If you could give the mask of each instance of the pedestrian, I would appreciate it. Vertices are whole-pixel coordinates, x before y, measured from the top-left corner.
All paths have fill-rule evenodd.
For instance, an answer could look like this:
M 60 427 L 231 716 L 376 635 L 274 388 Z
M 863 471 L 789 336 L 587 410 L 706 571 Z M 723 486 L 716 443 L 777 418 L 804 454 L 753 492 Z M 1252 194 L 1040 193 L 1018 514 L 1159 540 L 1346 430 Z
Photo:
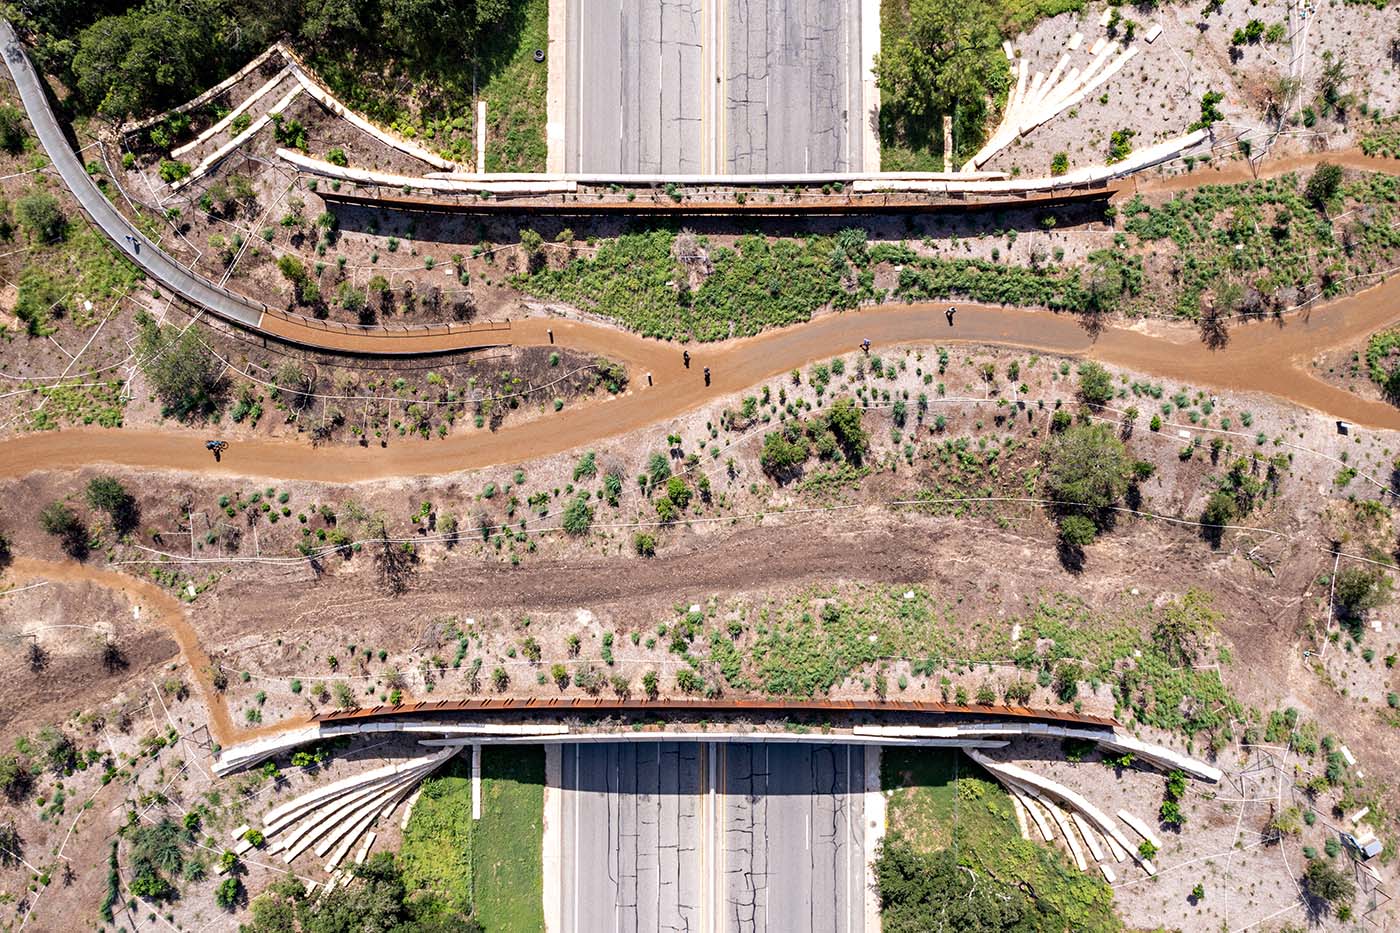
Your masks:
M 686 351 L 683 351 L 683 360 L 685 368 L 690 368 L 691 357 L 687 349 Z
M 705 367 L 703 372 L 705 385 L 709 386 L 711 382 L 711 374 L 709 366 Z
M 554 336 L 552 328 L 547 328 L 547 334 L 550 345 L 554 344 Z
M 946 312 L 946 316 L 950 327 L 954 325 L 954 317 L 957 310 L 955 306 L 949 306 Z
M 870 350 L 871 345 L 871 341 L 867 338 L 862 341 L 861 347 L 864 352 L 868 354 Z

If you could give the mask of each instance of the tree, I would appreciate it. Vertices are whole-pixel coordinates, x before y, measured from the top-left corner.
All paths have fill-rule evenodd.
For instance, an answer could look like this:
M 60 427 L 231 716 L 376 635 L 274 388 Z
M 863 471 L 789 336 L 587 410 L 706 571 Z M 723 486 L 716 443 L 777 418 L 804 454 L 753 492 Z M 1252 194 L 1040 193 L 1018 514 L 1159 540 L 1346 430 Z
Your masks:
M 806 438 L 793 430 L 794 425 L 788 425 L 783 430 L 766 433 L 760 454 L 760 464 L 764 472 L 780 483 L 794 475 L 797 470 L 806 460 L 810 452 Z
M 106 672 L 112 674 L 129 666 L 125 656 L 120 646 L 116 641 L 109 637 L 104 640 L 101 655 L 101 661 Z
M 1325 210 L 1330 202 L 1337 196 L 1343 176 L 1343 171 L 1340 165 L 1328 162 L 1320 162 L 1307 180 L 1304 192 L 1305 199 L 1320 210 Z
M 17 803 L 27 795 L 32 784 L 32 777 L 29 767 L 15 755 L 0 756 L 0 791 L 10 803 Z
M 23 841 L 12 821 L 0 824 L 0 866 L 7 867 L 13 867 L 21 863 L 23 851 Z
M 1203 526 L 1202 533 L 1214 546 L 1218 546 L 1223 535 L 1224 527 L 1234 523 L 1238 517 L 1238 508 L 1235 498 L 1223 490 L 1218 490 L 1210 495 L 1203 510 L 1200 520 Z
M 23 152 L 29 137 L 25 122 L 24 113 L 19 108 L 9 104 L 0 105 L 0 148 L 13 155 Z
M 160 105 L 188 97 L 193 89 L 204 84 L 202 77 L 212 60 L 218 62 L 219 27 L 225 22 L 216 0 L 150 0 L 122 15 L 102 17 L 80 34 L 72 65 L 76 86 L 85 106 L 115 120 L 156 109 Z
M 932 854 L 921 853 L 897 836 L 883 842 L 877 854 L 875 866 L 876 884 L 881 906 L 881 927 L 888 933 L 911 933 L 933 929 L 971 931 L 1020 931 L 1038 929 L 1037 912 L 1034 903 L 1019 886 L 1006 883 L 980 869 L 961 865 L 951 849 L 942 849 Z
M 18 200 L 16 207 L 19 220 L 37 240 L 47 243 L 59 242 L 67 238 L 68 220 L 55 196 L 44 191 L 36 191 Z
M 1335 585 L 1334 598 L 1339 612 L 1347 619 L 1359 620 L 1367 612 L 1384 604 L 1389 600 L 1391 588 L 1390 578 L 1381 568 L 1370 565 L 1348 567 L 1339 572 Z
M 406 592 L 418 561 L 416 549 L 410 541 L 398 542 L 390 538 L 384 518 L 380 514 L 368 518 L 365 535 L 371 540 L 382 585 L 390 595 L 399 596 Z
M 1309 897 L 1330 907 L 1342 903 L 1348 904 L 1354 899 L 1356 890 L 1354 881 L 1340 870 L 1324 859 L 1313 859 L 1309 863 L 1303 877 L 1303 881 Z
M 87 556 L 89 545 L 89 535 L 86 526 L 74 511 L 63 501 L 54 501 L 44 508 L 40 515 L 41 526 L 45 532 L 59 539 L 62 547 L 71 556 L 80 560 Z
M 876 82 L 882 92 L 881 135 L 907 137 L 936 144 L 934 130 L 943 114 L 952 116 L 958 152 L 975 152 L 985 131 L 986 100 L 999 98 L 1010 87 L 1011 69 L 1000 48 L 1002 36 L 995 18 L 995 7 L 985 0 L 912 0 L 908 5 L 908 18 L 890 46 L 875 61 Z
M 38 757 L 49 770 L 58 775 L 69 774 L 76 769 L 78 752 L 73 740 L 61 728 L 52 725 L 42 727 L 34 738 L 39 751 Z
M 1106 404 L 1114 398 L 1115 392 L 1112 377 L 1102 365 L 1092 361 L 1081 364 L 1079 368 L 1079 395 L 1084 402 L 1092 406 L 1100 407 Z
M 143 310 L 135 317 L 139 328 L 137 351 L 142 371 L 152 383 L 157 395 L 169 413 L 180 419 L 205 418 L 217 408 L 223 388 L 223 363 L 205 344 L 194 325 L 182 330 L 172 325 L 161 326 Z
M 836 400 L 826 414 L 825 419 L 826 425 L 835 437 L 848 461 L 858 466 L 869 446 L 869 437 L 863 426 L 862 412 L 853 399 L 848 397 Z
M 91 508 L 106 512 L 118 534 L 125 534 L 134 529 L 139 519 L 139 507 L 135 499 L 116 478 L 106 475 L 100 475 L 89 481 L 86 491 L 87 502 Z
M 1092 517 L 1101 528 L 1100 514 L 1118 502 L 1126 492 L 1131 466 L 1123 444 L 1107 424 L 1077 425 L 1051 437 L 1047 445 L 1047 462 L 1044 477 L 1045 492 L 1049 498 L 1056 500 L 1058 511 Z

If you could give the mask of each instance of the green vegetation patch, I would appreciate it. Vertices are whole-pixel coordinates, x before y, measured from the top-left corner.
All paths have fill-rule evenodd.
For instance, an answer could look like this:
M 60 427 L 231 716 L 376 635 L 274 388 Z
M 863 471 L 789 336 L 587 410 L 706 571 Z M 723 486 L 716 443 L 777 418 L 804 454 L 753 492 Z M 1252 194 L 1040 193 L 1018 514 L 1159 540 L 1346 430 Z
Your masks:
M 1056 850 L 1020 838 L 1009 797 L 984 771 L 952 749 L 886 748 L 881 755 L 881 787 L 889 792 L 888 833 L 875 863 L 885 931 L 909 931 L 933 928 L 959 929 L 1116 931 L 1122 926 L 1112 910 L 1112 890 L 1097 878 L 1081 873 Z
M 1366 156 L 1400 158 L 1400 121 L 1392 118 L 1384 121 L 1376 121 L 1362 133 L 1359 142 L 1360 147 Z
M 512 50 L 508 62 L 487 81 L 482 94 L 487 103 L 488 138 L 485 164 L 487 172 L 542 172 L 546 170 L 547 146 L 545 130 L 548 64 L 534 61 L 534 50 L 548 48 L 548 0 L 528 0 L 514 17 L 519 24 L 517 31 L 501 36 L 502 47 Z
M 1348 276 L 1378 271 L 1391 263 L 1400 245 L 1400 231 L 1395 228 L 1400 179 L 1365 173 L 1356 181 L 1339 187 L 1334 203 L 1316 203 L 1299 176 L 1291 174 L 1272 179 L 1231 185 L 1207 185 L 1153 208 L 1138 196 L 1124 208 L 1127 232 L 1158 249 L 1167 240 L 1175 246 L 1181 273 L 1167 295 L 1179 316 L 1195 319 L 1208 309 L 1223 315 L 1281 310 L 1295 305 L 1313 283 L 1320 283 L 1324 297 L 1338 294 Z M 1341 222 L 1346 205 L 1364 205 L 1369 209 L 1352 212 Z
M 863 230 L 851 228 L 832 236 L 769 240 L 759 236 L 740 237 L 733 248 L 710 248 L 704 237 L 677 249 L 677 235 L 667 230 L 625 235 L 601 244 L 593 258 L 580 258 L 557 270 L 545 269 L 515 276 L 511 282 L 526 292 L 613 316 L 646 336 L 668 339 L 721 340 L 806 321 L 824 306 L 845 309 L 890 297 L 873 285 L 878 266 L 901 266 L 894 297 L 914 301 L 957 296 L 983 302 L 1093 312 L 1114 310 L 1123 298 L 1137 294 L 1142 284 L 1141 259 L 1106 250 L 1090 254 L 1085 272 L 1034 269 L 979 260 L 926 257 L 901 244 L 868 244 Z M 694 256 L 696 251 L 703 252 L 707 271 L 693 273 L 676 255 Z M 692 287 L 691 275 L 699 277 L 699 286 Z
M 453 758 L 435 777 L 426 780 L 404 836 L 400 856 L 405 884 L 412 890 L 423 891 L 460 912 L 470 912 L 488 930 L 527 930 L 543 928 L 542 899 L 542 838 L 544 754 L 540 746 L 500 746 L 482 750 L 482 819 L 472 821 L 470 761 L 464 755 Z
M 1369 376 L 1375 384 L 1393 399 L 1400 399 L 1400 360 L 1395 359 L 1400 353 L 1400 330 L 1387 330 L 1372 335 L 1368 341 L 1366 355 Z
M 906 661 L 915 675 L 930 678 L 968 672 L 974 664 L 1012 659 L 1022 673 L 1016 684 L 1041 683 L 1062 704 L 1076 700 L 1081 682 L 1111 684 L 1119 705 L 1117 714 L 1129 722 L 1208 739 L 1214 746 L 1228 742 L 1245 712 L 1213 668 L 1194 666 L 1216 657 L 1219 618 L 1208 596 L 1196 589 L 1158 607 L 1149 603 L 1111 616 L 1068 596 L 1047 597 L 1017 619 L 969 619 L 959 615 L 955 606 L 918 587 L 814 587 L 785 600 L 727 607 L 723 624 L 715 614 L 686 613 L 666 630 L 672 649 L 702 674 L 721 676 L 731 689 L 779 697 L 821 697 L 850 677 L 877 676 L 891 659 Z M 719 633 L 734 646 L 716 650 L 712 633 Z M 1012 622 L 1020 626 L 1021 639 L 1010 642 Z M 1009 698 L 1018 687 L 1006 683 L 1003 689 Z
M 1001 47 L 1002 39 L 1016 36 L 1042 18 L 1082 9 L 1084 0 L 977 0 L 971 4 L 945 0 L 881 0 L 881 47 L 875 71 L 881 91 L 880 127 L 881 165 L 886 170 L 942 170 L 944 162 L 943 116 L 949 116 L 953 122 L 954 169 L 980 149 L 993 122 L 999 117 L 1011 84 L 1011 71 Z

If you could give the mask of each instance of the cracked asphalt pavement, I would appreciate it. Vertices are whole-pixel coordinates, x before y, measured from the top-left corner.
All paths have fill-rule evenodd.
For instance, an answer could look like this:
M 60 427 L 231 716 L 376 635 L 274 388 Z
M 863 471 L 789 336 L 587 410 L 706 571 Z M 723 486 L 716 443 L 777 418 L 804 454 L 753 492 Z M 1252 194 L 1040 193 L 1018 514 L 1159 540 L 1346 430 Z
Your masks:
M 654 174 L 698 173 L 701 169 L 701 0 L 570 0 L 567 11 L 568 91 L 566 98 L 566 169 L 575 172 L 616 172 Z
M 613 742 L 563 745 L 561 775 L 563 798 L 561 928 L 572 931 L 757 931 L 803 929 L 862 932 L 864 928 L 864 750 L 861 746 L 764 743 Z
M 568 0 L 566 29 L 565 166 L 570 172 L 663 174 L 722 173 L 732 174 L 857 171 L 862 170 L 861 3 L 857 0 Z
M 728 174 L 773 174 L 858 171 L 862 170 L 861 101 L 861 6 L 858 0 L 728 0 L 724 86 L 726 109 L 724 132 Z

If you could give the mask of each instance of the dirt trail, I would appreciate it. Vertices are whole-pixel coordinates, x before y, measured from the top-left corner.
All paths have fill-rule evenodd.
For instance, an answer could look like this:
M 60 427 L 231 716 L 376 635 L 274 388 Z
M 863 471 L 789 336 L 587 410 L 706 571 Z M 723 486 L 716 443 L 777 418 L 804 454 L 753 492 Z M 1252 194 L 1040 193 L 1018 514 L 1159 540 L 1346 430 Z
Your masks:
M 1356 341 L 1400 319 L 1400 277 L 1344 299 L 1279 319 L 1237 325 L 1223 350 L 1207 350 L 1192 327 L 1157 322 L 1106 327 L 1095 339 L 1071 314 L 960 304 L 954 328 L 947 325 L 943 304 L 889 305 L 821 316 L 811 322 L 744 339 L 692 346 L 692 367 L 683 367 L 679 345 L 644 338 L 606 325 L 563 319 L 530 319 L 514 323 L 510 342 L 519 345 L 549 345 L 551 328 L 556 344 L 625 362 L 633 380 L 627 393 L 490 433 L 460 434 L 441 440 L 395 440 L 388 448 L 349 446 L 314 448 L 302 441 L 271 439 L 239 441 L 216 464 L 202 445 L 208 435 L 178 428 L 155 430 L 76 429 L 28 435 L 0 442 L 0 477 L 18 477 L 37 470 L 74 469 L 98 463 L 215 474 L 346 483 L 447 472 L 521 462 L 558 453 L 661 422 L 795 368 L 855 349 L 863 338 L 872 340 L 876 354 L 896 344 L 925 343 L 1015 346 L 1031 351 L 1082 356 L 1190 385 L 1269 394 L 1361 425 L 1400 430 L 1400 410 L 1326 384 L 1305 370 L 1307 361 L 1324 350 Z M 704 385 L 703 367 L 712 366 L 713 385 Z
M 215 741 L 224 746 L 280 732 L 299 723 L 285 721 L 254 729 L 237 728 L 230 716 L 223 694 L 215 689 L 211 680 L 212 663 L 200 644 L 197 633 L 186 618 L 183 605 L 174 597 L 153 583 L 115 572 L 75 563 L 15 557 L 4 574 L 4 584 L 19 585 L 29 581 L 44 580 L 57 583 L 89 582 L 119 593 L 129 604 L 142 608 L 141 623 L 162 626 L 176 641 L 196 683 L 208 712 L 209 730 Z
M 1393 175 L 1400 174 L 1400 160 L 1366 156 L 1355 148 L 1330 152 L 1304 153 L 1269 159 L 1257 164 L 1244 160 L 1229 161 L 1196 168 L 1186 173 L 1154 178 L 1131 177 L 1123 182 L 1123 193 L 1167 193 L 1188 191 L 1207 184 L 1226 184 L 1277 177 L 1292 172 L 1303 172 L 1311 169 L 1321 162 L 1330 162 L 1349 169 Z

